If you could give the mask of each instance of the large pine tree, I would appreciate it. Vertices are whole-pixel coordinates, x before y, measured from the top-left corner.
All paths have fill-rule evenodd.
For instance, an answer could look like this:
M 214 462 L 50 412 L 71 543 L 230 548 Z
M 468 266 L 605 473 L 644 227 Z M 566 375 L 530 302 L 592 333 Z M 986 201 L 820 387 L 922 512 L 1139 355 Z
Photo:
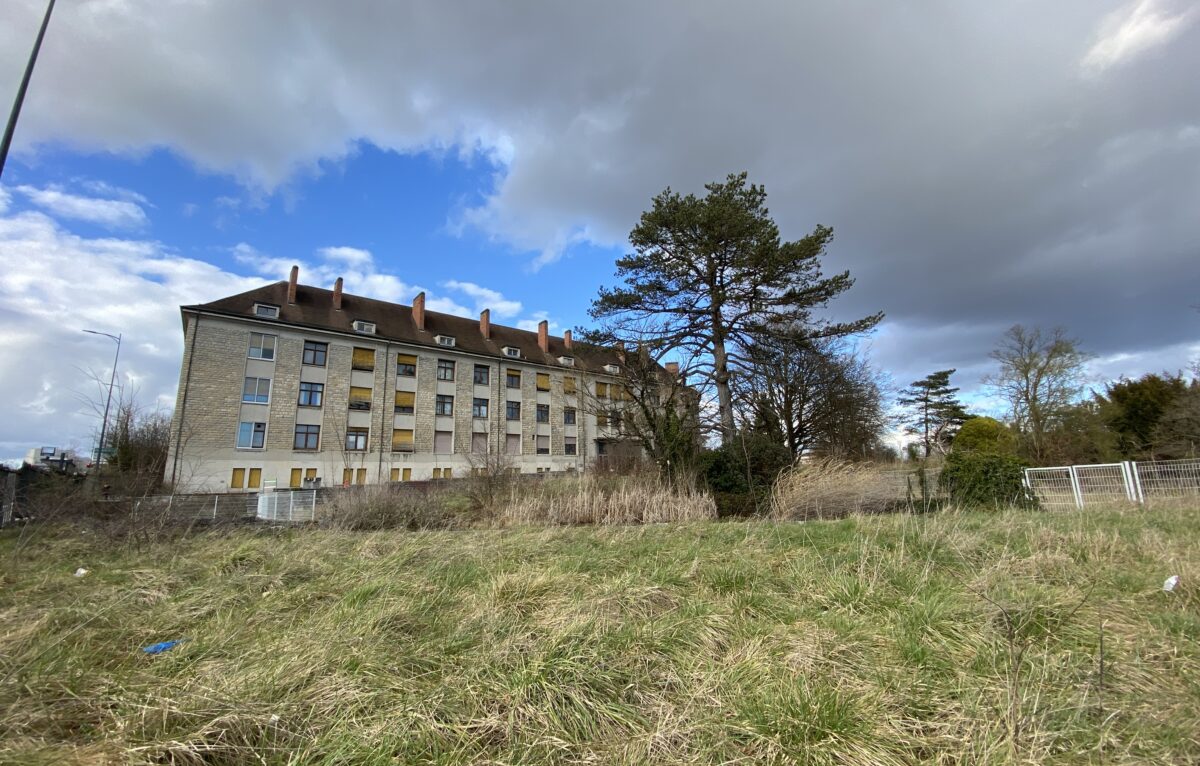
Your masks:
M 909 411 L 910 419 L 905 429 L 906 433 L 920 437 L 924 457 L 928 458 L 935 449 L 943 453 L 968 415 L 955 395 L 960 389 L 948 385 L 955 368 L 934 372 L 922 379 L 914 382 L 900 393 L 898 404 Z
M 617 275 L 625 283 L 611 290 L 602 288 L 589 313 L 602 327 L 590 336 L 602 343 L 652 343 L 658 348 L 681 348 L 708 361 L 700 371 L 716 389 L 722 439 L 728 441 L 735 430 L 731 377 L 745 361 L 744 351 L 782 327 L 797 328 L 811 338 L 837 337 L 867 330 L 882 320 L 880 313 L 844 324 L 817 320 L 812 313 L 854 284 L 847 271 L 824 278 L 819 261 L 832 237 L 832 229 L 820 225 L 805 238 L 785 243 L 768 212 L 764 187 L 747 183 L 747 173 L 729 175 L 725 182 L 706 184 L 706 196 L 683 195 L 668 189 L 657 196 L 629 236 L 634 252 L 617 261 Z

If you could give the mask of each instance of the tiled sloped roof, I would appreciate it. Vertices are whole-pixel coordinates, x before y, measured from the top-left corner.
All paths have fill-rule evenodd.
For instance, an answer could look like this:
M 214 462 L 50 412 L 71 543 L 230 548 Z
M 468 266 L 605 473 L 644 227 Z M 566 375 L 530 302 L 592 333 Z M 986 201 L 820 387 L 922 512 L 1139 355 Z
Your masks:
M 297 285 L 296 303 L 287 303 L 287 281 L 281 281 L 205 304 L 184 306 L 184 310 L 195 310 L 237 316 L 254 317 L 254 304 L 260 303 L 280 306 L 279 323 L 351 333 L 356 319 L 376 324 L 376 334 L 372 337 L 440 349 L 434 339 L 436 335 L 454 336 L 457 350 L 517 361 L 501 352 L 504 346 L 520 348 L 522 361 L 562 367 L 556 359 L 560 356 L 573 356 L 576 368 L 597 372 L 606 364 L 621 365 L 617 351 L 575 341 L 569 351 L 562 337 L 551 335 L 548 340 L 549 353 L 543 352 L 538 345 L 536 332 L 490 323 L 491 339 L 484 339 L 480 332 L 478 320 L 426 310 L 424 331 L 418 330 L 413 319 L 411 307 L 344 293 L 340 311 L 333 308 L 333 291 L 304 285 Z

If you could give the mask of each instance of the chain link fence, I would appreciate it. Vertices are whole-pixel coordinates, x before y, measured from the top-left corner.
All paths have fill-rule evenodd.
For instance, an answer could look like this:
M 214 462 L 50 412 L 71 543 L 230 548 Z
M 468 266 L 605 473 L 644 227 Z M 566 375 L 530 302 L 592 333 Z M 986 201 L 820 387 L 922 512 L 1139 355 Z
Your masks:
M 1141 505 L 1161 500 L 1200 499 L 1200 458 L 1168 461 L 1126 461 L 1118 463 L 1032 468 L 1025 470 L 1025 483 L 1043 508 L 1083 508 L 1087 506 L 1127 502 Z

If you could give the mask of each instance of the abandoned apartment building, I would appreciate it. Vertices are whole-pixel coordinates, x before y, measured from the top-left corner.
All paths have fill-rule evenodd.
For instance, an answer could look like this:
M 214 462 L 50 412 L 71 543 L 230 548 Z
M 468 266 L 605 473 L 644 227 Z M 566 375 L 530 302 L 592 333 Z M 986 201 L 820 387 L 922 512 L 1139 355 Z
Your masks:
M 625 390 L 620 380 L 623 351 L 573 343 L 570 332 L 550 338 L 546 320 L 534 332 L 493 324 L 486 309 L 477 320 L 426 310 L 424 292 L 406 306 L 344 293 L 340 277 L 331 290 L 298 284 L 298 267 L 292 267 L 290 279 L 202 305 L 181 306 L 185 344 L 165 478 L 178 491 L 229 491 L 442 479 L 469 475 L 472 470 L 501 470 L 525 473 L 582 471 L 606 454 L 618 436 L 619 421 L 607 407 L 588 406 L 588 402 L 609 403 L 618 412 Z

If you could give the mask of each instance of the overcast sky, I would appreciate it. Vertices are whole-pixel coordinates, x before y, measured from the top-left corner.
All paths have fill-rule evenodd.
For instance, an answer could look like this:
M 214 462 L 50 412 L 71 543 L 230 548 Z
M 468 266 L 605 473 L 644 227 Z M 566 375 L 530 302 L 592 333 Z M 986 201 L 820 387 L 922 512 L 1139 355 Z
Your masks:
M 443 309 L 470 314 L 489 304 L 513 324 L 549 317 L 557 329 L 578 324 L 640 213 L 663 187 L 692 191 L 741 169 L 767 188 L 772 213 L 789 239 L 825 223 L 836 229 L 827 269 L 849 269 L 858 282 L 832 309 L 840 317 L 885 310 L 888 319 L 870 343 L 873 360 L 900 383 L 952 366 L 965 389 L 974 389 L 1000 334 L 1013 323 L 1066 326 L 1092 354 L 1095 379 L 1185 367 L 1200 346 L 1200 7 L 1181 1 L 718 3 L 694 2 L 384 3 L 61 0 L 47 36 L 0 192 L 0 408 L 0 458 L 39 444 L 85 444 L 96 417 L 78 405 L 79 368 L 106 370 L 109 350 L 78 330 L 90 326 L 131 337 L 122 375 L 149 402 L 173 403 L 182 339 L 177 308 L 281 278 L 291 263 L 302 263 L 302 280 L 325 284 L 341 273 L 356 291 L 405 302 L 425 288 Z M 0 27 L 0 103 L 10 103 L 44 6 L 43 0 L 8 0 Z

